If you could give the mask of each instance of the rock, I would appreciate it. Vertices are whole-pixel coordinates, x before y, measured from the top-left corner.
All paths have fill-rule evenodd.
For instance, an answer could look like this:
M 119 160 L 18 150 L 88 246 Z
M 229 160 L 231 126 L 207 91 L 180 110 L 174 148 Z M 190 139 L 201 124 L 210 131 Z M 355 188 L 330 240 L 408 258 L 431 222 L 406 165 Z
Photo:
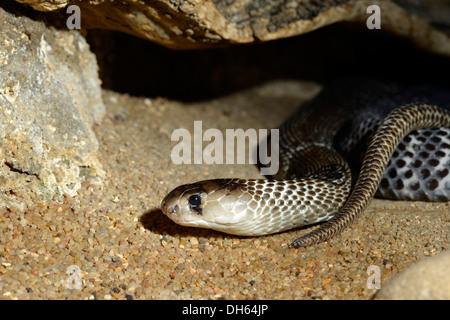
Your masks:
M 47 26 L 42 22 L 34 21 L 24 16 L 16 16 L 0 8 L 0 182 L 2 198 L 10 196 L 25 185 L 37 191 L 48 195 L 63 194 L 75 195 L 86 177 L 96 177 L 99 183 L 103 172 L 102 167 L 96 157 L 98 142 L 92 128 L 93 123 L 101 119 L 105 111 L 101 96 L 100 82 L 98 78 L 96 60 L 84 38 L 77 31 L 59 30 Z
M 414 300 L 435 299 L 450 300 L 450 275 L 449 271 L 450 261 L 450 251 L 445 251 L 435 256 L 424 259 L 410 266 L 393 278 L 381 286 L 380 290 L 375 297 L 376 300 L 383 300 L 387 299 L 392 300 L 403 299 Z
M 115 3 L 100 0 L 80 0 L 75 3 L 81 8 L 82 28 L 101 28 L 121 31 L 150 40 L 170 48 L 187 49 L 214 47 L 240 43 L 250 43 L 261 42 L 303 34 L 336 22 L 352 22 L 367 31 L 366 22 L 370 15 L 366 12 L 368 7 L 375 4 L 380 7 L 381 21 L 381 29 L 405 38 L 426 50 L 450 56 L 450 45 L 448 36 L 432 27 L 429 22 L 438 24 L 443 22 L 448 26 L 450 7 L 441 1 L 417 0 L 380 0 L 375 2 L 371 0 L 323 0 L 319 1 L 305 0 L 288 1 L 282 0 L 252 1 L 248 0 L 166 0 L 144 1 L 126 0 Z M 70 4 L 68 0 L 49 1 L 41 0 L 16 0 L 25 3 L 40 11 L 55 11 Z

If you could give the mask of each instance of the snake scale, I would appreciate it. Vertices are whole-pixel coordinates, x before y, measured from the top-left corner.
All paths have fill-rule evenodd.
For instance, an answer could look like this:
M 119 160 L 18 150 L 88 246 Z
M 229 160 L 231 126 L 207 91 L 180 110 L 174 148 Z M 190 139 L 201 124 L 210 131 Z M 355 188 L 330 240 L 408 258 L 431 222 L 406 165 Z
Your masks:
M 255 236 L 270 234 L 322 222 L 318 228 L 292 242 L 291 247 L 307 246 L 327 240 L 347 227 L 362 213 L 375 194 L 381 197 L 394 199 L 434 201 L 450 201 L 450 92 L 439 85 L 402 85 L 396 82 L 362 78 L 342 78 L 327 87 L 305 107 L 298 111 L 280 127 L 280 169 L 276 175 L 267 179 L 213 179 L 180 186 L 171 191 L 163 200 L 161 206 L 163 213 L 178 224 L 212 229 L 235 235 Z

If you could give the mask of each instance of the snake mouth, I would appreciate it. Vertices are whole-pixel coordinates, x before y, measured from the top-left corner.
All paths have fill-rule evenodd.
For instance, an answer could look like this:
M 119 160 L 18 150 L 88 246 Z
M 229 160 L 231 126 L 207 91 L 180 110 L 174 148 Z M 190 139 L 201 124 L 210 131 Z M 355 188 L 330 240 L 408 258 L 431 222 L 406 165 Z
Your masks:
M 165 199 L 164 199 L 161 205 L 161 210 L 163 213 L 165 215 L 171 219 L 172 220 L 178 223 L 179 220 L 180 222 L 179 212 L 180 214 L 180 208 L 178 204 L 169 203 L 171 202 L 169 201 L 165 201 Z
M 163 213 L 171 220 L 177 224 L 187 227 L 192 227 L 210 229 L 214 229 L 221 228 L 220 224 L 209 222 L 204 220 L 200 217 L 192 215 L 180 215 L 179 212 L 180 210 L 178 204 L 171 206 L 164 206 L 164 203 L 161 207 Z
M 188 227 L 202 228 L 207 229 L 215 229 L 220 228 L 220 225 L 218 225 L 214 223 L 206 222 L 208 221 L 198 219 L 194 220 L 175 220 L 171 219 L 175 222 L 180 225 Z
M 186 226 L 199 227 L 207 228 L 207 226 L 203 226 L 203 222 L 197 214 L 194 215 L 186 213 L 186 208 L 182 207 L 180 203 L 180 195 L 177 195 L 171 192 L 162 200 L 161 205 L 161 210 L 163 214 L 176 223 L 182 225 Z
M 174 199 L 174 198 L 170 192 L 162 201 L 161 204 L 161 211 L 167 216 L 171 215 L 172 214 L 177 214 L 179 208 L 177 204 L 173 205 L 168 204 Z

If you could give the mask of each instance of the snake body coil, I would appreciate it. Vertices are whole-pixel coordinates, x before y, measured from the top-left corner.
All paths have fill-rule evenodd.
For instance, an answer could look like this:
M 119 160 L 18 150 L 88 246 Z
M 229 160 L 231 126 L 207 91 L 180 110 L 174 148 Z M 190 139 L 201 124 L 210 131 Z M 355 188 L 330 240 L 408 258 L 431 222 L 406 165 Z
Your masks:
M 269 179 L 219 179 L 202 181 L 177 187 L 162 200 L 162 211 L 170 218 L 181 225 L 209 228 L 236 235 L 265 235 L 325 221 L 319 228 L 293 242 L 292 247 L 306 246 L 327 240 L 351 224 L 364 210 L 376 193 L 382 197 L 412 200 L 450 201 L 450 111 L 450 93 L 437 87 L 425 86 L 402 87 L 398 84 L 365 79 L 344 79 L 326 89 L 305 108 L 300 110 L 280 128 L 280 171 Z

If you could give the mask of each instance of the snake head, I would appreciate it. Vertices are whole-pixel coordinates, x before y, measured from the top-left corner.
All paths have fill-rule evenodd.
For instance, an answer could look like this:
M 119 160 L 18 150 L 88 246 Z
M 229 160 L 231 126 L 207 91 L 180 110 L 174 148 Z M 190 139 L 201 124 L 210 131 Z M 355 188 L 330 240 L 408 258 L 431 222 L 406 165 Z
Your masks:
M 247 220 L 249 214 L 253 215 L 253 212 L 249 212 L 247 204 L 251 197 L 243 191 L 239 183 L 238 179 L 215 179 L 213 180 L 206 180 L 190 184 L 179 186 L 166 195 L 161 204 L 162 211 L 165 215 L 178 224 L 186 226 L 205 228 L 221 231 L 228 233 L 239 234 L 233 231 L 234 226 L 243 220 Z

